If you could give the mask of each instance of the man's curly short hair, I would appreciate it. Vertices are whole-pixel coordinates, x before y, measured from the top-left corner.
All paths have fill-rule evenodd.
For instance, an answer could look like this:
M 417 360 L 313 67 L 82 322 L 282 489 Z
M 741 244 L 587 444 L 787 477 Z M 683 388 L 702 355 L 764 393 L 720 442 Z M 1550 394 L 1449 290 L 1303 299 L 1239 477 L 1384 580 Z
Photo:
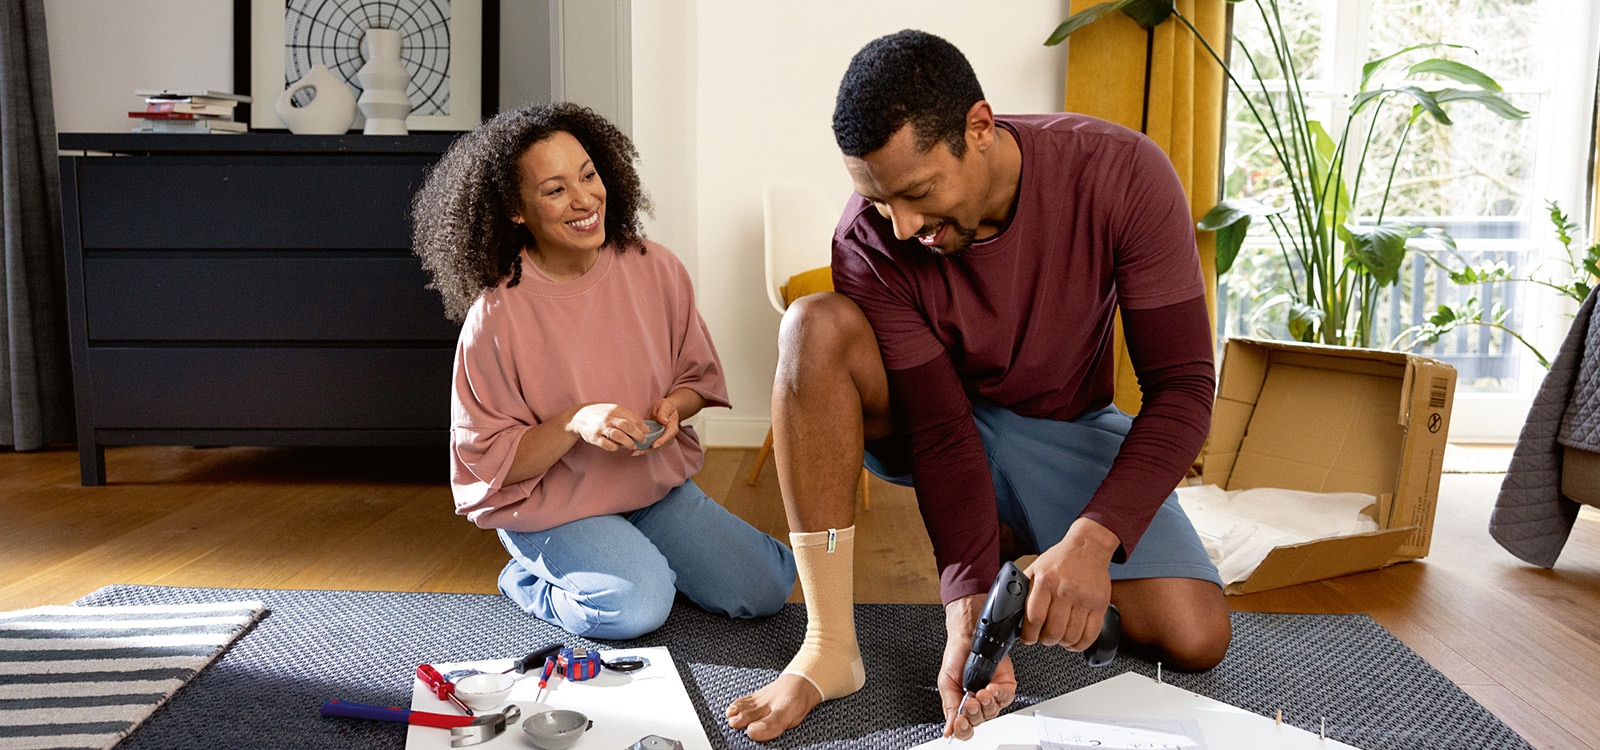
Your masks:
M 652 210 L 634 165 L 639 155 L 630 139 L 612 124 L 589 108 L 570 103 L 533 103 L 503 112 L 456 140 L 430 172 L 412 204 L 414 251 L 432 277 L 428 288 L 440 291 L 448 317 L 460 322 L 485 289 L 517 285 L 521 276 L 520 251 L 536 242 L 530 230 L 510 219 L 521 208 L 519 159 L 534 144 L 562 131 L 574 136 L 586 150 L 607 191 L 605 225 L 607 244 L 620 253 L 634 248 L 643 252 L 641 214 Z
M 942 140 L 958 159 L 965 154 L 966 116 L 972 105 L 985 97 L 970 63 L 954 45 L 935 35 L 908 29 L 871 41 L 854 56 L 840 85 L 832 122 L 837 143 L 845 156 L 862 157 L 879 149 L 904 125 L 911 122 L 916 147 L 923 152 Z

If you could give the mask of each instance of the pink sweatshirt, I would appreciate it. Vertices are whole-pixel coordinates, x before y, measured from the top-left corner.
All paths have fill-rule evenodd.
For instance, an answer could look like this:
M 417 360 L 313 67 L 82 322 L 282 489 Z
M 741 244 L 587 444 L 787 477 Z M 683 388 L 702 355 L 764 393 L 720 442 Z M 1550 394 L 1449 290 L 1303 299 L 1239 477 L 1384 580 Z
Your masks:
M 693 430 L 684 426 L 673 445 L 637 458 L 625 451 L 609 452 L 580 441 L 542 475 L 507 485 L 502 481 L 528 428 L 579 403 L 614 402 L 645 418 L 657 400 L 682 387 L 695 391 L 711 406 L 729 406 L 722 368 L 706 327 L 695 307 L 691 282 L 681 262 L 665 246 L 645 240 L 646 253 L 603 248 L 590 271 L 568 283 L 549 280 L 524 254 L 522 279 L 516 287 L 486 290 L 470 310 L 461 331 L 455 359 L 451 433 L 452 485 L 456 510 L 481 527 L 523 531 L 543 530 L 586 517 L 632 511 L 650 505 L 699 472 L 704 454 Z

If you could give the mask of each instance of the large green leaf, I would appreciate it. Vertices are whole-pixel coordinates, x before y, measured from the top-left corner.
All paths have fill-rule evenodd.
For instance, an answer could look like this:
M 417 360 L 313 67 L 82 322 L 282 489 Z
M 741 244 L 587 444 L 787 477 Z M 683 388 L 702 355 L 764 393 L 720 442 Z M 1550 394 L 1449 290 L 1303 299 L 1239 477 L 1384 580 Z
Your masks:
M 1440 58 L 1432 58 L 1411 66 L 1407 75 L 1414 75 L 1422 73 L 1429 73 L 1443 76 L 1465 84 L 1474 85 L 1488 91 L 1501 92 L 1502 88 L 1494 79 L 1476 68 L 1465 64 Z
M 1360 89 L 1365 90 L 1368 83 L 1373 75 L 1384 66 L 1397 58 L 1417 50 L 1437 47 L 1446 48 L 1471 49 L 1463 45 L 1444 43 L 1424 43 L 1407 47 L 1389 55 L 1369 61 L 1363 67 Z
M 1382 286 L 1391 286 L 1397 283 L 1406 252 L 1406 246 L 1409 239 L 1421 234 L 1424 230 L 1414 226 L 1392 223 L 1369 225 L 1346 223 L 1340 227 L 1338 234 L 1345 244 L 1345 261 L 1347 265 L 1365 270 Z
M 1287 326 L 1291 336 L 1298 341 L 1309 342 L 1315 342 L 1320 333 L 1325 316 L 1325 311 L 1307 304 L 1296 302 L 1290 306 L 1287 318 Z
M 1166 21 L 1175 10 L 1175 0 L 1109 0 L 1086 9 L 1070 16 L 1058 26 L 1044 43 L 1045 46 L 1055 46 L 1080 29 L 1097 21 L 1112 13 L 1120 10 L 1143 28 L 1152 28 Z
M 1197 224 L 1197 230 L 1216 231 L 1216 253 L 1217 273 L 1221 276 L 1229 271 L 1247 235 L 1249 226 L 1253 218 L 1273 215 L 1285 212 L 1285 207 L 1270 207 L 1253 198 L 1222 201 L 1212 208 Z
M 1514 106 L 1503 96 L 1493 92 L 1477 90 L 1443 89 L 1432 93 L 1434 101 L 1440 105 L 1457 101 L 1469 101 L 1479 103 L 1493 113 L 1505 119 L 1518 120 L 1529 118 L 1529 113 Z
M 1312 138 L 1314 157 L 1311 192 L 1316 198 L 1321 215 L 1323 227 L 1332 226 L 1336 218 L 1334 214 L 1347 218 L 1351 213 L 1351 204 L 1346 183 L 1341 180 L 1327 180 L 1327 176 L 1332 174 L 1337 154 L 1337 145 L 1319 121 L 1312 120 L 1307 122 L 1308 131 Z
M 1055 46 L 1078 30 L 1130 4 L 1136 0 L 1111 0 L 1091 7 L 1070 16 L 1058 26 L 1045 42 L 1044 46 Z
M 1446 125 L 1453 125 L 1448 115 L 1443 109 L 1433 93 L 1416 86 L 1401 86 L 1390 90 L 1396 93 L 1407 95 L 1416 100 L 1417 104 L 1430 114 L 1440 123 Z
M 1141 28 L 1150 29 L 1155 27 L 1166 21 L 1175 10 L 1175 0 L 1135 0 L 1121 8 L 1122 12 L 1136 22 Z

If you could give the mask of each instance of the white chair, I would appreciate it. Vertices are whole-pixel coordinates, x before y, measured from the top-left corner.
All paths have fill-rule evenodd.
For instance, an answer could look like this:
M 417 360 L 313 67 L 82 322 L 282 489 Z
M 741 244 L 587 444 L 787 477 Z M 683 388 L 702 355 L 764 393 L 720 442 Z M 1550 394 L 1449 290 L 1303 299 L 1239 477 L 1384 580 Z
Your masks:
M 785 288 L 791 278 L 801 273 L 831 265 L 831 239 L 843 209 L 822 188 L 810 183 L 788 182 L 766 182 L 762 188 L 764 227 L 764 259 L 767 295 L 774 309 L 782 315 L 792 298 L 786 295 Z M 773 435 L 770 429 L 746 483 L 754 486 L 772 449 Z M 864 507 L 870 508 L 867 471 L 862 469 L 860 488 Z

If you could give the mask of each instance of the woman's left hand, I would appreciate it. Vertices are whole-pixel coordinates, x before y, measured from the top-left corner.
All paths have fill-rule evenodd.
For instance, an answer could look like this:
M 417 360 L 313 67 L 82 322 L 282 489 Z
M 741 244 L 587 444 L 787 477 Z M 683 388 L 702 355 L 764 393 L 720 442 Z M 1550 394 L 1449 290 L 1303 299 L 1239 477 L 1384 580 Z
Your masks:
M 679 432 L 679 415 L 677 405 L 670 398 L 660 398 L 653 406 L 647 418 L 663 425 L 665 429 L 660 437 L 646 449 L 634 451 L 633 456 L 644 455 L 657 451 L 673 443 Z

